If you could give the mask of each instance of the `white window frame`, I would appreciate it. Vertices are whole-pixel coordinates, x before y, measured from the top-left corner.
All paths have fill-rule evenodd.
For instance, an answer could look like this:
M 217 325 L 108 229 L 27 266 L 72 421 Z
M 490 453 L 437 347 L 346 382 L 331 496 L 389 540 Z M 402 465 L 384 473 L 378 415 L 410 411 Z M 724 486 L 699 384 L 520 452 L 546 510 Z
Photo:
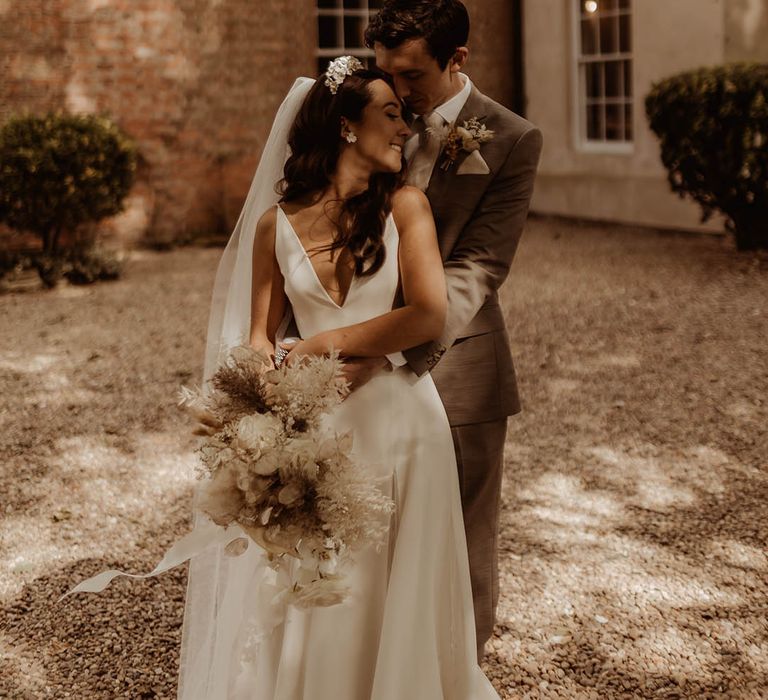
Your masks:
M 347 9 L 343 8 L 343 0 L 337 0 L 339 7 L 333 8 L 320 8 L 316 0 L 315 5 L 315 17 L 319 27 L 319 17 L 336 17 L 338 23 L 337 36 L 341 38 L 342 45 L 333 47 L 319 47 L 320 39 L 318 30 L 318 45 L 316 49 L 316 60 L 325 58 L 330 59 L 343 55 L 351 55 L 361 59 L 370 59 L 374 57 L 374 51 L 364 46 L 356 47 L 350 47 L 344 46 L 344 17 L 360 17 L 367 22 L 372 11 L 378 11 L 378 8 L 370 9 L 369 0 L 361 0 L 361 8 Z
M 634 69 L 634 50 L 636 43 L 634 37 L 634 9 L 632 0 L 629 0 L 629 9 L 622 11 L 609 11 L 607 15 L 628 14 L 630 18 L 631 38 L 630 51 L 611 54 L 601 54 L 595 57 L 583 57 L 581 51 L 581 10 L 584 0 L 569 0 L 571 6 L 572 50 L 572 86 L 573 140 L 578 150 L 586 153 L 626 155 L 634 153 L 637 124 L 635 115 L 636 93 L 634 82 L 631 97 L 610 98 L 602 97 L 603 105 L 617 100 L 622 104 L 629 104 L 632 116 L 632 140 L 597 140 L 587 138 L 586 95 L 586 64 L 594 62 L 603 62 L 613 60 L 629 60 Z M 631 70 L 630 80 L 634 78 L 634 70 Z

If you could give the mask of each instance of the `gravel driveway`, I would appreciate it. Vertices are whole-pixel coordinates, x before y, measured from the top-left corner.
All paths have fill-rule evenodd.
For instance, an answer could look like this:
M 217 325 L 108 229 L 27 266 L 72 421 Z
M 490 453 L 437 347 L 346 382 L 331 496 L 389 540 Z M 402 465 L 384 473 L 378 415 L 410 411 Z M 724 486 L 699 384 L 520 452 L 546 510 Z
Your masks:
M 768 698 L 768 354 L 768 262 L 735 253 L 723 239 L 609 229 L 533 219 L 529 225 L 504 294 L 525 409 L 510 422 L 502 520 L 502 596 L 496 633 L 485 667 L 503 698 Z M 187 531 L 194 442 L 186 419 L 174 408 L 177 386 L 199 381 L 209 294 L 219 250 L 189 248 L 170 253 L 137 252 L 120 282 L 1 296 L 0 377 L 0 698 L 174 698 L 185 581 L 185 567 L 148 582 L 119 580 L 101 595 L 82 594 L 57 605 L 56 598 L 77 581 L 109 566 L 147 572 L 173 540 Z

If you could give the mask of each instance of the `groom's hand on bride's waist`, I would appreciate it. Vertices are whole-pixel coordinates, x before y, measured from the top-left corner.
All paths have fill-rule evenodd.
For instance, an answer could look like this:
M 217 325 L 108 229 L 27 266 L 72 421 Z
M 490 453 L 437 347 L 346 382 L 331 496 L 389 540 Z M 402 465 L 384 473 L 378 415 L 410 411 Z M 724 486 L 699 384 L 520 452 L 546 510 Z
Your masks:
M 351 393 L 365 384 L 375 375 L 383 370 L 386 371 L 392 368 L 390 361 L 385 357 L 375 357 L 371 358 L 363 357 L 349 357 L 344 359 L 344 374 L 345 378 L 349 384 Z

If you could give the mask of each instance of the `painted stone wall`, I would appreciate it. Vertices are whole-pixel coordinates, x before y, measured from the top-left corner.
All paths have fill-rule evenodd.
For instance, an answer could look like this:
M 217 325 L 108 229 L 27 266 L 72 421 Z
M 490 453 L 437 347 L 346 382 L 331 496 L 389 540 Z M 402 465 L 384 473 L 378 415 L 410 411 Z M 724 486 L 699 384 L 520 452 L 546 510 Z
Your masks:
M 727 0 L 725 7 L 725 57 L 727 61 L 751 61 L 768 62 L 768 2 L 764 0 Z
M 507 0 L 464 0 L 470 15 L 470 58 L 467 65 L 467 73 L 479 89 L 495 100 L 507 106 L 511 106 L 513 91 L 514 74 L 513 69 L 513 47 L 512 43 L 513 27 L 512 3 Z
M 525 5 L 525 63 L 529 118 L 543 130 L 544 146 L 532 206 L 535 212 L 655 227 L 715 232 L 722 231 L 723 221 L 717 216 L 704 225 L 700 221 L 700 209 L 689 200 L 682 200 L 670 191 L 660 157 L 658 140 L 650 130 L 644 110 L 644 98 L 654 82 L 680 71 L 724 62 L 724 22 L 727 0 L 636 0 L 632 3 L 633 91 L 634 141 L 630 150 L 622 153 L 602 152 L 585 148 L 576 137 L 576 92 L 574 10 L 580 0 L 528 1 Z

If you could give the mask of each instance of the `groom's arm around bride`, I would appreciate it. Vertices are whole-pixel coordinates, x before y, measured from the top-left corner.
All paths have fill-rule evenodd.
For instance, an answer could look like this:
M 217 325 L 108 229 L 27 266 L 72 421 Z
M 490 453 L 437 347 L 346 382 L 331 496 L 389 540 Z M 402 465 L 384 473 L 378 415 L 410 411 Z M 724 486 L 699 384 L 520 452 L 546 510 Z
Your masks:
M 526 220 L 542 143 L 541 133 L 534 125 L 481 93 L 461 71 L 468 55 L 469 16 L 461 0 L 387 0 L 367 29 L 366 42 L 376 52 L 377 65 L 392 76 L 399 96 L 428 125 L 436 124 L 443 139 L 439 149 L 428 139 L 435 136 L 435 127 L 405 146 L 410 170 L 427 194 L 435 219 L 448 290 L 447 321 L 439 339 L 404 352 L 409 367 L 419 376 L 430 371 L 445 406 L 452 429 L 457 458 L 471 570 L 479 656 L 492 633 L 498 599 L 497 545 L 499 503 L 507 418 L 521 409 L 504 316 L 499 305 L 498 289 L 507 278 Z M 451 149 L 450 132 L 465 139 Z M 456 127 L 468 126 L 471 133 L 457 131 Z

